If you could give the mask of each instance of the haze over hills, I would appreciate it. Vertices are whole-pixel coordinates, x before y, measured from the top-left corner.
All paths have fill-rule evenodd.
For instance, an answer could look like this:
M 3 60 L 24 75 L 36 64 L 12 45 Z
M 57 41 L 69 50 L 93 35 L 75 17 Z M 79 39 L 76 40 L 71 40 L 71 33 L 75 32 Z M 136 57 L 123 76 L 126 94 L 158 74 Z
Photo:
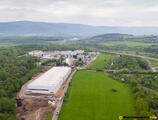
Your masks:
M 53 36 L 93 36 L 101 34 L 114 33 L 128 34 L 139 35 L 158 35 L 158 27 L 124 27 L 106 26 L 94 26 L 78 24 L 62 23 L 52 23 L 40 22 L 22 21 L 19 21 L 15 22 L 1 22 L 0 25 L 0 34 L 3 35 L 28 35 Z

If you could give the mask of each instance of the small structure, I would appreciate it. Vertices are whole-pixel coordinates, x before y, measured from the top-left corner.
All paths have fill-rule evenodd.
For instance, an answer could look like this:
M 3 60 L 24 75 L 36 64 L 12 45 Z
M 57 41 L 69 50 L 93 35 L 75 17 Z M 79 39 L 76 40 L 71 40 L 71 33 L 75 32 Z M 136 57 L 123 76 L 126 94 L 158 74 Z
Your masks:
M 73 58 L 68 58 L 64 61 L 70 66 L 74 65 L 73 64 L 73 60 L 74 62 Z
M 84 55 L 77 55 L 77 60 L 79 61 L 83 61 L 84 59 Z
M 53 99 L 51 99 L 48 101 L 54 102 L 56 100 L 52 98 Z
M 56 104 L 56 103 L 55 99 L 51 99 L 48 101 L 48 105 L 52 106 L 53 108 Z

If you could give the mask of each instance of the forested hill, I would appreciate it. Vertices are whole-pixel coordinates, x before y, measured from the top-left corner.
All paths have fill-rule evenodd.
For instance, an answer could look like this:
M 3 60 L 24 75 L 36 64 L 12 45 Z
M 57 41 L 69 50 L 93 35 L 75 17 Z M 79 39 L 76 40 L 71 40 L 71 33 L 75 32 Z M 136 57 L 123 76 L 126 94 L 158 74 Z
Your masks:
M 154 43 L 158 43 L 158 36 L 150 35 L 146 36 L 144 35 L 136 36 L 129 34 L 122 34 L 116 33 L 113 33 L 109 34 L 103 34 L 92 37 L 89 39 L 88 40 L 95 42 L 108 42 L 112 41 L 110 42 L 115 41 L 130 41 L 135 42 L 133 41 L 139 42 Z
M 78 24 L 59 23 L 50 23 L 40 22 L 22 21 L 19 21 L 15 22 L 1 22 L 0 25 L 0 35 L 41 35 L 61 36 L 92 36 L 101 34 L 112 33 L 132 34 L 135 35 L 152 35 L 150 34 L 158 35 L 158 27 L 124 27 L 106 26 L 93 26 Z
M 95 40 L 98 41 L 123 41 L 127 38 L 135 37 L 132 35 L 126 34 L 112 33 L 110 34 L 103 34 L 95 36 L 90 38 L 90 40 L 94 40 L 95 42 Z

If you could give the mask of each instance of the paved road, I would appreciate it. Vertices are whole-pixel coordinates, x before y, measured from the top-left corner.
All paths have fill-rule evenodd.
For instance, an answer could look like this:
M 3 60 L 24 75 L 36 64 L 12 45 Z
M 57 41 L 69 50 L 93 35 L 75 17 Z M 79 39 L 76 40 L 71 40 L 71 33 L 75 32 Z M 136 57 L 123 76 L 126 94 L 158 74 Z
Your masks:
M 57 120 L 58 118 L 59 113 L 61 109 L 63 103 L 63 99 L 62 100 L 58 102 L 57 106 L 54 112 L 52 120 Z M 69 86 L 69 83 L 71 80 L 76 71 L 76 68 L 71 74 L 67 82 L 63 92 L 61 96 L 61 98 L 63 98 L 67 90 Z
M 158 61 L 158 58 L 155 58 L 143 56 L 139 55 L 131 54 L 123 53 L 111 52 L 103 51 L 105 52 L 119 55 L 125 55 L 129 56 L 138 57 L 146 60 L 148 64 L 148 65 L 152 72 L 158 72 L 156 67 L 153 67 L 150 61 L 148 60 L 153 60 Z
M 149 62 L 148 58 L 145 57 L 143 58 L 147 61 L 148 65 L 152 72 L 157 72 L 156 68 L 154 67 L 152 67 L 152 65 L 150 61 Z
M 157 58 L 153 58 L 139 55 L 125 54 L 123 55 L 125 55 L 137 57 L 141 57 L 139 58 L 145 59 L 148 64 L 148 65 L 152 72 L 157 72 L 157 70 L 155 68 L 155 66 L 154 68 L 149 60 L 153 60 L 158 61 L 158 59 Z

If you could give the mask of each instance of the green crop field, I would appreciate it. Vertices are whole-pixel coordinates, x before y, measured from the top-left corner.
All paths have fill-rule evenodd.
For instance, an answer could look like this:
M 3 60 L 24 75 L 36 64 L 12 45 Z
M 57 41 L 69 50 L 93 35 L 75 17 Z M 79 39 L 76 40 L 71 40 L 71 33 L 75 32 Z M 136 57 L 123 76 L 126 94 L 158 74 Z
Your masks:
M 90 69 L 103 69 L 107 68 L 108 62 L 109 64 L 110 59 L 114 58 L 115 57 L 109 54 L 102 54 L 100 55 L 99 55 L 97 59 L 87 68 Z
M 101 72 L 85 71 L 78 71 L 74 76 L 72 80 L 72 82 L 68 90 L 69 96 L 63 104 L 58 120 L 118 120 L 118 116 L 121 115 L 135 115 L 135 100 L 133 95 L 131 91 L 127 86 L 112 79 L 106 76 L 106 74 Z
M 108 46 L 117 46 L 122 45 L 120 46 L 124 45 L 130 47 L 138 47 L 136 46 L 143 47 L 147 47 L 153 45 L 153 44 L 149 43 L 135 42 L 125 41 L 121 41 L 115 42 L 117 41 L 113 42 L 110 42 L 100 43 L 101 45 Z

